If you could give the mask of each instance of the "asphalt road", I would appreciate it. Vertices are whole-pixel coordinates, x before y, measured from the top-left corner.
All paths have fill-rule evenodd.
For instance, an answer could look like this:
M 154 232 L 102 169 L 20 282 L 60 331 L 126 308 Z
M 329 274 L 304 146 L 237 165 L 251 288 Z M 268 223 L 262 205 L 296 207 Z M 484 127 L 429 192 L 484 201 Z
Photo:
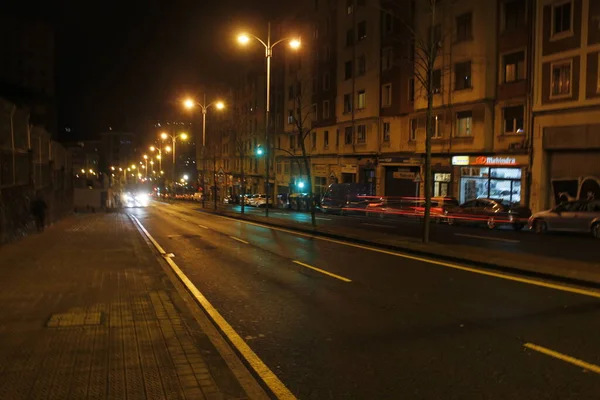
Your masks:
M 569 260 L 592 262 L 598 262 L 598 240 L 589 235 L 566 233 L 550 233 L 542 235 L 537 235 L 526 228 L 520 231 L 515 231 L 510 227 L 499 227 L 493 230 L 481 226 L 459 225 L 452 225 L 431 223 L 430 237 L 432 241 L 443 244 L 458 244 L 517 253 L 539 255 Z M 382 218 L 375 216 L 368 217 L 356 215 L 338 216 L 340 215 L 317 213 L 317 225 L 327 227 L 349 227 L 362 229 L 367 233 L 371 231 L 405 237 L 421 238 L 422 233 L 421 221 L 416 217 Z M 270 211 L 270 218 L 310 223 L 310 213 L 274 209 Z M 264 215 L 264 208 L 246 207 L 245 212 L 251 215 Z M 199 209 L 199 204 L 182 202 L 179 205 L 193 209 Z M 240 206 L 228 206 L 233 211 L 240 211 Z
M 596 338 L 600 327 L 600 299 L 593 297 L 479 274 L 346 244 L 308 237 L 211 215 L 189 213 L 186 207 L 156 203 L 151 208 L 131 210 L 167 252 L 174 252 L 174 259 L 181 269 L 267 365 L 299 399 L 598 399 L 600 392 L 600 374 L 524 347 L 527 342 L 600 366 L 600 341 Z M 316 271 L 293 261 L 321 269 Z

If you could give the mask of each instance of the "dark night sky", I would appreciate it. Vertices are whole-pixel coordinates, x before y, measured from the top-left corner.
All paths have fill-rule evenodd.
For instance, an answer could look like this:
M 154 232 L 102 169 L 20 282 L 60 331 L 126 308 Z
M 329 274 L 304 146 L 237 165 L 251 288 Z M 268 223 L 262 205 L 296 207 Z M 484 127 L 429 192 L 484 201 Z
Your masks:
M 57 87 L 59 106 L 59 126 L 70 126 L 77 137 L 92 137 L 109 126 L 115 129 L 134 129 L 128 122 L 144 118 L 158 118 L 174 108 L 178 99 L 185 93 L 200 92 L 205 85 L 213 92 L 218 91 L 214 86 L 227 83 L 239 67 L 250 60 L 251 55 L 260 60 L 260 49 L 240 49 L 235 42 L 235 33 L 244 28 L 265 36 L 267 18 L 275 18 L 286 5 L 287 1 L 267 0 L 244 1 L 240 0 L 145 0 L 107 1 L 100 3 L 72 0 L 61 0 L 68 5 L 57 8 Z M 76 137 L 62 137 L 68 140 Z

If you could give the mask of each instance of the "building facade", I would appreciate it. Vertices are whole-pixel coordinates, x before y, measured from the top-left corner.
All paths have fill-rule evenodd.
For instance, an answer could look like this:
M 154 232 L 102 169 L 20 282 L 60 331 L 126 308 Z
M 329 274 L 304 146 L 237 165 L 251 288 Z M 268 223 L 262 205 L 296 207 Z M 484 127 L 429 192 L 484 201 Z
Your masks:
M 532 194 L 532 208 L 536 210 L 548 208 L 565 199 L 572 198 L 587 199 L 600 197 L 600 2 L 593 0 L 571 0 L 559 1 L 539 0 L 535 9 L 536 19 L 535 31 L 536 35 L 534 104 L 533 108 L 534 118 Z

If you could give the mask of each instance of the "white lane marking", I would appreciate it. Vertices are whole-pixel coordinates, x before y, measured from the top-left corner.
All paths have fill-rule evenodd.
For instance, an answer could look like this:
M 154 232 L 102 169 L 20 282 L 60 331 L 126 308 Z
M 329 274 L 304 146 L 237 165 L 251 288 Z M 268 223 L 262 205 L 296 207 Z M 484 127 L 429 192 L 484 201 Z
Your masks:
M 198 224 L 198 226 L 204 229 L 210 229 L 208 227 L 200 224 Z
M 471 238 L 475 238 L 479 239 L 488 240 L 498 241 L 510 243 L 520 243 L 520 240 L 509 239 L 499 238 L 484 236 L 474 235 L 468 234 L 454 233 L 455 236 L 467 237 Z
M 525 343 L 524 346 L 525 347 L 549 356 L 560 360 L 580 367 L 598 374 L 600 374 L 600 366 L 586 362 L 584 361 L 556 351 L 531 343 Z
M 278 399 L 287 400 L 295 400 L 296 398 L 285 385 L 268 367 L 224 318 L 183 272 L 174 261 L 170 258 L 165 257 L 164 259 L 206 312 L 218 326 L 254 370 L 257 374 L 275 395 Z M 143 226 L 136 217 L 130 214 L 144 233 L 162 255 L 164 255 L 165 251 Z
M 380 224 L 370 223 L 362 223 L 363 225 L 379 227 L 391 228 L 395 228 L 395 226 L 389 225 Z
M 304 233 L 283 228 L 275 227 L 225 216 L 216 215 L 212 214 L 213 217 L 220 218 L 256 226 L 264 228 L 283 232 L 298 236 L 306 237 L 319 240 L 371 251 L 379 253 L 440 266 L 473 273 L 526 284 L 572 293 L 595 298 L 600 298 L 600 292 L 551 283 L 494 272 L 459 265 L 447 262 L 439 261 L 392 251 L 377 248 L 343 241 L 315 235 Z
M 324 270 L 310 265 L 296 260 L 294 260 L 293 263 L 297 264 L 310 269 L 343 281 L 346 282 L 353 282 L 349 279 L 344 277 Z
M 322 220 L 327 220 L 331 221 L 333 219 L 321 217 L 315 217 L 315 219 Z
M 238 238 L 234 236 L 229 236 L 230 238 L 242 243 L 247 244 L 248 244 L 250 243 L 242 239 Z

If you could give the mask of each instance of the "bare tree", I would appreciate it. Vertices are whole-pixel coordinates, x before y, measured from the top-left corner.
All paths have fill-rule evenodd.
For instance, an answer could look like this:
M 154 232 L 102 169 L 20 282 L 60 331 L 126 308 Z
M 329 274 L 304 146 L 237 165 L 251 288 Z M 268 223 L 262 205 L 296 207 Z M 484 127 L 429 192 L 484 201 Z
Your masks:
M 307 97 L 301 89 L 295 93 L 294 102 L 295 107 L 294 124 L 295 133 L 297 134 L 302 154 L 302 159 L 306 176 L 308 188 L 308 193 L 310 204 L 311 220 L 312 226 L 316 226 L 316 211 L 312 181 L 311 170 L 311 162 L 309 154 L 307 152 L 305 140 L 310 136 L 313 131 L 312 122 L 316 116 L 310 101 L 307 101 Z

